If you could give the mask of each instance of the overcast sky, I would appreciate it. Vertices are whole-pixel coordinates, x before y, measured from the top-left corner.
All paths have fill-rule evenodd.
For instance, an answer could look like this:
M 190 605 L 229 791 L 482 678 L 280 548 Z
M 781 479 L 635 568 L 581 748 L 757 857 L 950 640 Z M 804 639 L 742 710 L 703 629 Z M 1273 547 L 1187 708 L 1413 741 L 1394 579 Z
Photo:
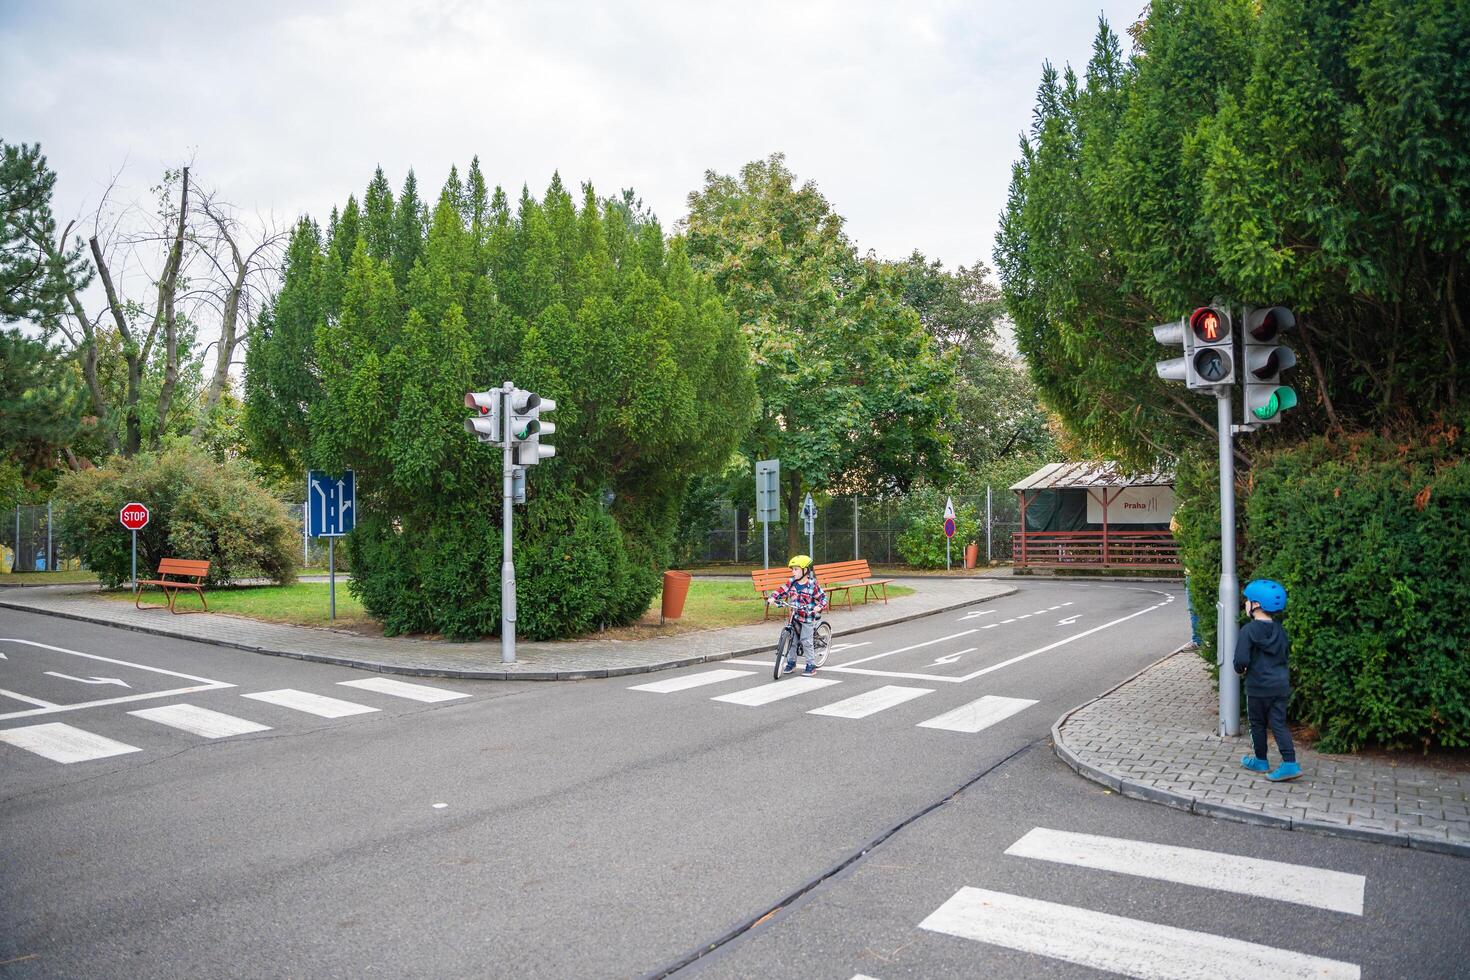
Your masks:
M 524 182 L 538 197 L 556 168 L 570 185 L 589 179 L 603 195 L 631 186 L 670 228 L 709 169 L 731 174 L 747 161 L 781 150 L 798 177 L 817 181 L 860 249 L 895 258 L 916 248 L 951 265 L 989 262 L 1019 132 L 1028 124 L 1043 59 L 1084 67 L 1100 13 L 1121 35 L 1142 10 L 1144 0 L 1033 0 L 1027 3 L 841 0 L 837 2 L 473 2 L 458 0 L 216 3 L 176 0 L 141 3 L 0 0 L 0 137 L 11 142 L 40 142 L 59 178 L 55 205 L 59 221 L 93 208 L 111 176 L 121 169 L 120 197 L 143 199 L 163 168 L 192 161 L 196 180 L 238 205 L 288 220 L 305 211 L 319 218 L 363 187 L 380 164 L 396 191 L 411 165 L 431 201 L 453 162 L 463 167 L 478 153 L 486 179 L 516 193 Z

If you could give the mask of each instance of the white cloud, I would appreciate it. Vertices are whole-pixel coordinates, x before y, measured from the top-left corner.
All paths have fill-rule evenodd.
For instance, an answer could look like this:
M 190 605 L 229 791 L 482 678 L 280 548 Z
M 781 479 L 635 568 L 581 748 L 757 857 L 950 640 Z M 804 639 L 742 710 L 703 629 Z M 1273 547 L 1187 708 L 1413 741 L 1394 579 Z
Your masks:
M 0 135 L 11 141 L 40 142 L 59 175 L 57 209 L 62 218 L 93 206 L 112 174 L 126 163 L 121 192 L 142 197 L 162 169 L 192 159 L 197 179 L 237 204 L 288 219 L 304 211 L 320 217 L 362 188 L 380 163 L 396 188 L 412 165 L 426 197 L 435 195 L 449 167 L 479 153 L 486 178 L 515 194 L 524 182 L 538 195 L 556 168 L 569 183 L 590 180 L 605 194 L 631 185 L 670 227 L 707 169 L 728 172 L 779 149 L 798 176 L 815 180 L 842 215 L 859 247 L 894 257 L 916 248 L 951 265 L 989 258 L 1019 133 L 1028 123 L 1042 60 L 1086 64 L 1099 8 L 1069 0 L 1000 5 L 927 0 L 710 3 L 687 2 L 387 2 L 201 4 L 169 0 L 147 4 L 58 2 L 0 9 Z M 1119 34 L 1137 16 L 1142 0 L 1103 4 Z

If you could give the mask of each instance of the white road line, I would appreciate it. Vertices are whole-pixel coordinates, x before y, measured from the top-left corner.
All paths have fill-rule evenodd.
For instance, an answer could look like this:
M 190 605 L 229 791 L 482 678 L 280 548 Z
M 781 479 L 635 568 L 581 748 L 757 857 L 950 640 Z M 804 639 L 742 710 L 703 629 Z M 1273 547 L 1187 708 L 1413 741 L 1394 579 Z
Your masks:
M 1009 717 L 1037 703 L 1033 700 L 991 696 L 986 696 L 951 711 L 919 723 L 918 727 L 970 733 L 976 733 Z
M 1190 848 L 1038 828 L 1034 828 L 1008 848 L 1005 854 L 1156 879 L 1187 885 L 1300 904 L 1355 915 L 1363 915 L 1365 877 L 1356 874 Z
M 837 680 L 798 676 L 789 678 L 779 682 L 773 682 L 725 695 L 714 697 L 712 700 L 748 706 L 760 706 L 813 691 L 828 686 L 839 683 Z
M 283 689 L 274 691 L 243 694 L 243 697 L 284 707 L 327 718 L 335 718 L 379 711 L 379 709 L 351 702 L 292 689 Z
M 1358 980 L 1361 971 L 1357 965 L 1235 939 L 983 889 L 964 887 L 921 923 L 919 928 L 1134 977 L 1163 980 L 1181 977 L 1208 977 L 1212 980 L 1258 980 L 1262 977 L 1320 980 Z
M 0 689 L 0 694 L 22 702 L 46 708 L 55 708 L 59 706 L 54 703 L 7 690 Z
M 436 703 L 470 697 L 466 694 L 426 685 L 416 684 L 380 677 L 362 679 L 339 682 L 339 686 L 345 686 L 428 703 Z
M 103 758 L 140 751 L 138 748 L 58 722 L 53 722 L 0 731 L 0 742 L 7 743 L 60 763 L 67 764 Z
M 640 685 L 628 688 L 632 690 L 659 693 L 670 693 L 733 679 L 756 676 L 750 672 L 737 670 L 719 669 Z
M 1133 613 L 1059 640 L 1047 645 L 998 663 L 961 676 L 950 676 L 913 672 L 888 671 L 872 669 L 856 668 L 846 665 L 826 667 L 826 671 L 945 683 L 963 683 L 1073 642 L 1095 633 L 1167 606 L 1167 601 L 1152 605 Z
M 208 738 L 221 738 L 272 730 L 268 726 L 213 710 L 186 704 L 176 704 L 132 711 L 128 714 Z
M 0 643 L 13 643 L 67 654 L 97 661 L 129 667 L 145 671 L 197 682 L 194 686 L 89 701 L 46 706 L 0 714 L 0 720 L 58 713 L 88 708 L 176 696 L 234 687 L 232 684 L 141 664 L 81 652 L 34 641 L 11 638 L 0 638 Z M 40 701 L 17 696 L 17 700 Z
M 988 629 L 993 628 L 1002 624 L 997 623 L 988 624 L 979 628 L 983 629 Z
M 978 628 L 967 630 L 954 634 L 919 643 L 848 662 L 845 666 L 851 666 L 912 650 L 921 648 L 972 634 L 978 631 Z
M 852 719 L 860 719 L 930 693 L 933 689 L 889 685 L 828 705 L 810 710 L 810 714 Z

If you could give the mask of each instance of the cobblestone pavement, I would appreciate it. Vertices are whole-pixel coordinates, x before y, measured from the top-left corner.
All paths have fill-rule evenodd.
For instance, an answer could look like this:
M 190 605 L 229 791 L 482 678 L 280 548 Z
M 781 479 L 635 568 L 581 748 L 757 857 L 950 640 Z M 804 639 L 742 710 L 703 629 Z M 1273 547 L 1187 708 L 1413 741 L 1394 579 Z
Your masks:
M 1110 692 L 1062 716 L 1052 731 L 1058 755 L 1081 774 L 1129 796 L 1228 819 L 1378 841 L 1470 856 L 1470 773 L 1434 768 L 1410 755 L 1390 763 L 1347 755 L 1326 755 L 1298 747 L 1298 759 L 1306 773 L 1296 781 L 1274 784 L 1240 767 L 1239 758 L 1251 751 L 1248 732 L 1234 738 L 1217 736 L 1218 696 L 1207 666 L 1193 650 L 1182 650 L 1157 663 Z M 1272 763 L 1278 757 L 1272 740 Z
M 771 650 L 782 624 L 775 618 L 761 625 L 692 632 L 638 641 L 590 640 L 517 643 L 517 664 L 501 665 L 498 641 L 456 643 L 410 638 L 367 637 L 342 631 L 269 623 L 215 613 L 172 614 L 160 608 L 138 610 L 130 603 L 98 598 L 93 587 L 42 587 L 5 590 L 0 606 L 48 614 L 148 633 L 277 655 L 399 674 L 506 680 L 564 680 L 623 675 L 690 665 Z M 835 606 L 828 614 L 836 636 L 859 632 L 1015 593 L 1016 587 L 998 581 L 894 579 L 915 589 L 914 594 L 892 598 L 889 602 Z

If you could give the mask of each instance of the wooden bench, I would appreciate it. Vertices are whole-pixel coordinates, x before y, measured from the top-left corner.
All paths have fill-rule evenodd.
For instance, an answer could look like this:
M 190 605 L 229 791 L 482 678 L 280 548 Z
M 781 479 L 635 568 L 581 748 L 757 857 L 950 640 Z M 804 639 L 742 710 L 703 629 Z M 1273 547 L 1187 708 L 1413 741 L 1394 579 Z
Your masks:
M 791 573 L 789 568 L 784 567 L 765 569 L 756 569 L 751 572 L 753 585 L 758 594 L 764 598 L 782 587 L 789 581 Z M 764 619 L 769 617 L 770 606 L 766 604 Z
M 140 598 L 141 586 L 159 586 L 165 593 L 169 610 L 177 615 L 175 603 L 179 590 L 192 590 L 198 594 L 207 613 L 207 602 L 204 597 L 203 582 L 209 571 L 210 562 L 204 561 L 165 558 L 160 562 L 157 579 L 137 581 L 135 588 L 135 608 L 141 609 Z
M 874 578 L 867 559 L 857 559 L 847 561 L 818 565 L 814 568 L 818 581 L 830 595 L 840 592 L 845 593 L 850 609 L 852 605 L 852 589 L 862 588 L 865 603 L 872 597 L 880 597 L 887 603 L 886 585 L 894 580 Z

